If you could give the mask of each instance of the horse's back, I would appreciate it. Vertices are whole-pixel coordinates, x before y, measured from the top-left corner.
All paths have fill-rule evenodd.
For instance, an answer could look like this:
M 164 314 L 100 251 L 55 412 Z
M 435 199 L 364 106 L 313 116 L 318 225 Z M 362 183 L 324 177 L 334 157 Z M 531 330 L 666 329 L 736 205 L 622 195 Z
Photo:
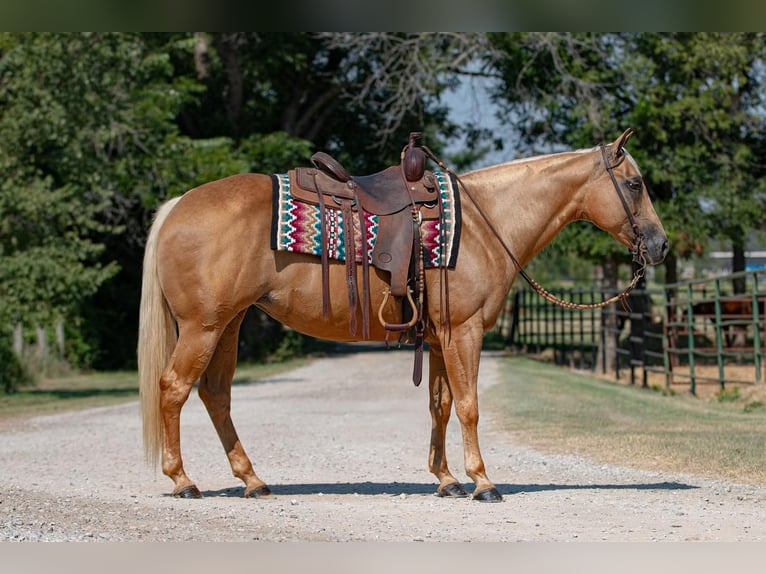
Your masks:
M 216 236 L 229 234 L 243 227 L 252 227 L 260 218 L 267 221 L 271 214 L 272 181 L 269 175 L 247 173 L 234 175 L 206 183 L 187 191 L 181 198 L 168 216 L 161 231 L 161 241 L 168 242 L 170 237 L 178 233 L 182 234 L 184 241 L 188 241 L 195 234 L 206 235 L 205 240 L 210 240 L 209 233 Z
M 193 217 L 208 219 L 218 212 L 225 211 L 230 214 L 237 212 L 252 214 L 259 209 L 270 206 L 272 191 L 272 181 L 271 176 L 257 173 L 244 173 L 230 176 L 202 184 L 186 192 L 181 198 L 174 210 L 176 219 L 182 215 L 186 218 Z

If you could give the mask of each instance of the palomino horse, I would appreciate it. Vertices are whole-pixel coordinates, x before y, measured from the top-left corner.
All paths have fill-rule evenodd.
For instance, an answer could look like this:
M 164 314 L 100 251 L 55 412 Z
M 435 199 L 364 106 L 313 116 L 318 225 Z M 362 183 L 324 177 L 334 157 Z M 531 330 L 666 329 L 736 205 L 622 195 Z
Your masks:
M 161 458 L 162 471 L 173 480 L 175 496 L 196 498 L 202 495 L 185 471 L 180 450 L 180 412 L 195 382 L 227 455 L 234 475 L 246 483 L 245 497 L 270 495 L 269 487 L 255 474 L 230 417 L 230 391 L 237 358 L 238 332 L 248 306 L 255 305 L 283 324 L 312 337 L 349 342 L 349 310 L 345 297 L 334 297 L 326 317 L 322 313 L 321 266 L 316 256 L 271 250 L 272 180 L 269 174 L 240 174 L 201 185 L 159 207 L 148 237 L 144 262 L 138 356 L 145 450 L 151 463 Z M 494 325 L 517 273 L 571 221 L 588 220 L 628 247 L 641 235 L 643 259 L 651 265 L 662 261 L 668 249 L 667 237 L 651 203 L 637 165 L 624 147 L 632 132 L 628 130 L 609 145 L 518 160 L 473 171 L 462 176 L 459 181 L 472 200 L 463 199 L 460 251 L 455 268 L 446 271 L 450 320 L 444 321 L 444 302 L 434 295 L 426 298 L 425 339 L 429 346 L 429 399 L 432 422 L 428 467 L 438 480 L 438 496 L 468 496 L 449 470 L 445 454 L 445 433 L 453 405 L 461 426 L 466 474 L 474 481 L 473 499 L 496 502 L 503 498 L 487 475 L 479 446 L 477 380 L 483 334 Z M 388 276 L 374 268 L 370 274 L 370 305 L 377 310 L 383 301 Z M 343 262 L 331 262 L 330 291 L 342 293 L 347 289 Z M 426 291 L 431 294 L 443 293 L 444 269 L 425 270 Z M 383 325 L 371 324 L 369 340 L 386 341 Z M 402 309 L 399 298 L 389 301 L 391 317 Z

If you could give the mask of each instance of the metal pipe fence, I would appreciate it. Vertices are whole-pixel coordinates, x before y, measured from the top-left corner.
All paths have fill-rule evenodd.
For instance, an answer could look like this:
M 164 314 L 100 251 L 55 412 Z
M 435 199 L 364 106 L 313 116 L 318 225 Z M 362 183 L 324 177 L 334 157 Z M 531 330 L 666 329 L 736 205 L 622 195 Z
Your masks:
M 503 335 L 510 346 L 534 353 L 547 351 L 557 364 L 609 374 L 619 380 L 627 376 L 630 384 L 671 387 L 679 385 L 686 386 L 692 394 L 697 394 L 699 385 L 714 385 L 721 390 L 732 384 L 759 384 L 764 382 L 764 336 L 766 293 L 766 269 L 649 288 L 633 290 L 626 305 L 615 304 L 606 308 L 581 311 L 562 308 L 547 301 L 526 287 L 512 292 L 508 318 L 500 322 L 506 330 Z M 558 297 L 580 303 L 595 303 L 614 294 L 603 290 L 561 289 L 553 292 Z

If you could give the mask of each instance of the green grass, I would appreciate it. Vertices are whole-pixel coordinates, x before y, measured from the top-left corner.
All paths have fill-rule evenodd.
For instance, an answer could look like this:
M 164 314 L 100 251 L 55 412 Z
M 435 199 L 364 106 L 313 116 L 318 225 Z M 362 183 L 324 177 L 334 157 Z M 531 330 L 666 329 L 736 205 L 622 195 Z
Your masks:
M 113 405 L 138 400 L 138 381 L 136 372 L 102 372 L 43 379 L 33 387 L 26 387 L 13 394 L 0 394 L 0 420 L 50 414 L 70 410 Z M 234 377 L 233 384 L 239 384 L 272 376 L 307 364 L 308 359 L 295 359 L 282 362 L 259 364 L 244 364 L 239 366 Z
M 492 409 L 497 421 L 526 444 L 547 452 L 580 454 L 598 461 L 646 469 L 682 472 L 761 485 L 766 483 L 766 408 L 749 408 L 746 400 L 707 401 L 684 395 L 667 395 L 649 390 L 620 385 L 523 358 L 510 358 L 505 365 L 502 383 L 491 388 L 483 398 L 482 409 Z

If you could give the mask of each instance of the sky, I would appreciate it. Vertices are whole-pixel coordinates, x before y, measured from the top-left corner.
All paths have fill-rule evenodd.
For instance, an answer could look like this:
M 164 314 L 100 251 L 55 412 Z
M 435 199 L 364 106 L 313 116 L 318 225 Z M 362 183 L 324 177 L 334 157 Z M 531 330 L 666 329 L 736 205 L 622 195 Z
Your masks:
M 449 92 L 445 95 L 445 103 L 450 109 L 450 119 L 457 124 L 475 123 L 482 127 L 494 130 L 500 135 L 503 129 L 496 116 L 496 107 L 490 100 L 487 90 L 489 79 L 472 77 L 463 79 L 457 89 Z M 514 159 L 515 155 L 512 143 L 507 142 L 504 151 L 490 151 L 475 167 L 480 167 L 500 163 Z M 450 143 L 447 147 L 447 153 L 453 153 L 459 151 L 464 144 L 464 138 Z

